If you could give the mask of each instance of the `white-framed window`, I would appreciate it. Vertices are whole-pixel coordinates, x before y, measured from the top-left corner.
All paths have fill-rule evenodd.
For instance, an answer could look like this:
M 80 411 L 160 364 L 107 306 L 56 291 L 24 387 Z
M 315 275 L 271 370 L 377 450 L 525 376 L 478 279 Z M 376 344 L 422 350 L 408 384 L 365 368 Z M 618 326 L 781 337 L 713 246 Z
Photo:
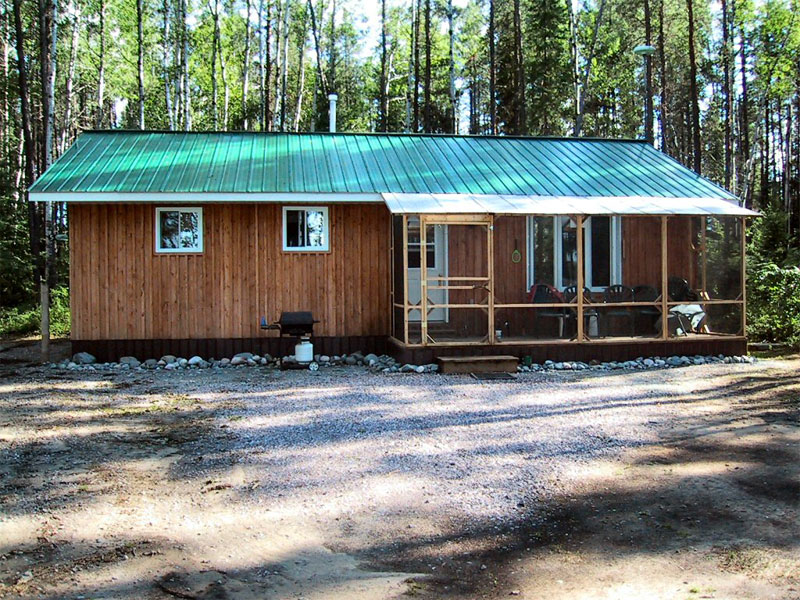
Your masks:
M 155 253 L 203 253 L 203 210 L 199 207 L 157 207 L 155 214 Z
M 528 286 L 537 283 L 547 283 L 561 289 L 577 284 L 577 223 L 572 217 L 562 215 L 554 217 L 528 217 Z M 601 216 L 592 216 L 583 219 L 584 267 L 585 286 L 594 291 L 601 291 L 608 286 L 621 283 L 622 273 L 621 221 L 619 217 Z
M 329 222 L 328 207 L 323 207 L 309 206 L 305 207 L 283 207 L 283 251 L 300 251 L 307 252 L 312 251 L 325 252 L 329 251 Z

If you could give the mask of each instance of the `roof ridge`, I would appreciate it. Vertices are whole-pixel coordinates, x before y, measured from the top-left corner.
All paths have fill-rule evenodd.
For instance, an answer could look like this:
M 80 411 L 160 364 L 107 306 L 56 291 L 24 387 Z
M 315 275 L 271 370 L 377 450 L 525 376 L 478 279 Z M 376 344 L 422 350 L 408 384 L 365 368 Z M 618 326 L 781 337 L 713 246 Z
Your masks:
M 101 133 L 106 134 L 161 134 L 184 135 L 235 135 L 278 136 L 306 136 L 319 135 L 332 137 L 337 136 L 397 137 L 402 138 L 449 138 L 472 139 L 503 139 L 553 141 L 588 142 L 638 143 L 647 144 L 646 140 L 631 138 L 609 138 L 581 136 L 582 137 L 538 135 L 497 135 L 475 134 L 432 133 L 420 132 L 336 132 L 320 131 L 312 132 L 244 131 L 240 130 L 228 131 L 182 131 L 155 129 L 148 130 L 128 129 L 86 129 L 81 131 L 81 134 Z

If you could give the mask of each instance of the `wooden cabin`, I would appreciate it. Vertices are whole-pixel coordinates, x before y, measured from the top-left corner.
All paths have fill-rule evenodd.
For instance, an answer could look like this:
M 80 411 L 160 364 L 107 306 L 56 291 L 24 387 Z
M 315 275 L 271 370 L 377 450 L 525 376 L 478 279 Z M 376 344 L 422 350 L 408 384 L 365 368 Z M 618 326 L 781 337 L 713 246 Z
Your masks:
M 427 362 L 437 355 L 512 354 L 541 360 L 619 360 L 648 355 L 741 353 L 745 351 L 744 231 L 746 217 L 756 214 L 740 207 L 734 196 L 641 141 L 476 136 L 322 133 L 223 133 L 87 131 L 30 188 L 30 201 L 68 203 L 73 351 L 88 351 L 105 361 L 124 356 L 199 355 L 220 357 L 243 351 L 276 354 L 288 351 L 288 341 L 259 326 L 262 318 L 273 323 L 283 311 L 310 310 L 317 320 L 313 339 L 317 353 L 339 354 L 356 350 L 391 353 L 406 361 Z

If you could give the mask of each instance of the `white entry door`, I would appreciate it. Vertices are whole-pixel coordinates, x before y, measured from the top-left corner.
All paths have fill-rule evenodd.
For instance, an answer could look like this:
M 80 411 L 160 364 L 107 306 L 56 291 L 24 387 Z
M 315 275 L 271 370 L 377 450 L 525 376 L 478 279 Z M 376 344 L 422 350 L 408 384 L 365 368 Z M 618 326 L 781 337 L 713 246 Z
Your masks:
M 428 225 L 426 233 L 426 255 L 427 279 L 433 286 L 446 285 L 446 281 L 435 281 L 436 277 L 447 277 L 447 225 Z M 421 242 L 419 217 L 408 217 L 408 300 L 410 304 L 421 304 Z M 439 305 L 447 303 L 447 289 L 429 289 L 427 302 Z M 434 308 L 429 311 L 428 322 L 445 322 L 447 318 L 447 308 Z M 409 314 L 409 322 L 421 322 L 421 311 L 415 310 Z

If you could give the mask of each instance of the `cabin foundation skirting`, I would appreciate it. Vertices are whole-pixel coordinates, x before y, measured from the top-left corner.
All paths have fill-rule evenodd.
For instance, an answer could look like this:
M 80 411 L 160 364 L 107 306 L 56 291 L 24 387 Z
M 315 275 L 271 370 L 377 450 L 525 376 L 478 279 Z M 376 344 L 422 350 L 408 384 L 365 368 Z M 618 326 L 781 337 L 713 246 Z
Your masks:
M 415 364 L 429 364 L 439 357 L 474 356 L 503 354 L 520 357 L 531 356 L 533 362 L 540 364 L 547 360 L 560 361 L 579 361 L 588 362 L 594 360 L 603 362 L 631 360 L 640 357 L 683 355 L 743 355 L 747 353 L 747 341 L 745 337 L 722 337 L 715 339 L 686 339 L 665 341 L 655 340 L 640 342 L 621 341 L 619 342 L 521 345 L 483 345 L 407 347 L 390 338 L 388 352 L 400 361 Z
M 196 355 L 206 358 L 229 358 L 240 352 L 250 352 L 262 355 L 283 356 L 294 354 L 294 346 L 298 340 L 285 337 L 262 337 L 258 338 L 197 339 L 125 339 L 103 340 L 71 340 L 72 352 L 88 352 L 95 356 L 99 362 L 116 362 L 123 356 L 133 356 L 141 360 L 160 357 L 168 354 L 188 358 Z M 316 336 L 312 338 L 315 354 L 339 355 L 357 352 L 383 354 L 387 351 L 387 336 Z

